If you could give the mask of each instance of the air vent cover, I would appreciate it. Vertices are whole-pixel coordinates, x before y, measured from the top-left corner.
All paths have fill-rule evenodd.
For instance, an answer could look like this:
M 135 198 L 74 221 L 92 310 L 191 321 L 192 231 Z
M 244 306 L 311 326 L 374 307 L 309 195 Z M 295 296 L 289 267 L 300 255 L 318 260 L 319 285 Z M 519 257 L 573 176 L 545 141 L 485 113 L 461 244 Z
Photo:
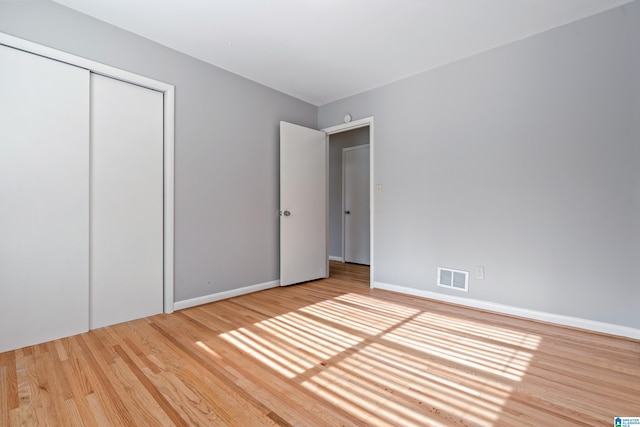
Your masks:
M 438 267 L 438 275 L 437 282 L 438 286 L 454 289 L 466 292 L 468 292 L 468 282 L 469 272 L 447 268 Z

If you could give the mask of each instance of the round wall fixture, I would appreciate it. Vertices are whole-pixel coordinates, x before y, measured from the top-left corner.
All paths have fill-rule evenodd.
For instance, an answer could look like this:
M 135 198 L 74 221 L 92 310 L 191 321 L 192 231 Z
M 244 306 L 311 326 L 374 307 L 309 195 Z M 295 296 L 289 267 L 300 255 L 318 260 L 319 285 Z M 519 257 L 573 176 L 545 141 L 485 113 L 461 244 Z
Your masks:
M 344 117 L 344 123 L 348 123 L 351 122 L 352 118 L 350 114 L 346 114 Z

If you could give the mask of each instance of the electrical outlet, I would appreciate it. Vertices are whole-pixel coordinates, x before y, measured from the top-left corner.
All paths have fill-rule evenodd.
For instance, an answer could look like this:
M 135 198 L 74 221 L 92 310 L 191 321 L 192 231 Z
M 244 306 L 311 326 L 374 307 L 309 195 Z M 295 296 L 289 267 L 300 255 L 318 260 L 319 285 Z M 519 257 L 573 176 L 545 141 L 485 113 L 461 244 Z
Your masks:
M 485 277 L 485 271 L 484 266 L 476 266 L 476 278 L 479 279 L 484 279 Z

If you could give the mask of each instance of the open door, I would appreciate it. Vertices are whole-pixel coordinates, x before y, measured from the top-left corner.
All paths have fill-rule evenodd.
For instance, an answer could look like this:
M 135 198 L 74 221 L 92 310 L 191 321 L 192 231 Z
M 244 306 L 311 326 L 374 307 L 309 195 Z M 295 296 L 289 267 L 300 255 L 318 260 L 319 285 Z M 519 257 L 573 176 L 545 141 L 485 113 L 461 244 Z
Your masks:
M 326 134 L 320 131 L 280 121 L 280 285 L 284 286 L 316 279 L 328 277 L 327 226 L 327 155 Z

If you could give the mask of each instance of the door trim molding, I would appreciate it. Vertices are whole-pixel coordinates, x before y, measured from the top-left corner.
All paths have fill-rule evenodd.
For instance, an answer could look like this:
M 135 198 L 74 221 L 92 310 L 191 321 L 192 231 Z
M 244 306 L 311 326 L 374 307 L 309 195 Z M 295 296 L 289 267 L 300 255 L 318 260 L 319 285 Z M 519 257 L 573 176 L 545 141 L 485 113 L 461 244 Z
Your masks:
M 375 195 L 374 166 L 375 162 L 374 127 L 374 116 L 368 117 L 353 121 L 349 123 L 345 123 L 321 129 L 327 135 L 326 139 L 328 148 L 330 135 L 369 126 L 370 168 L 369 174 L 370 208 L 370 289 L 374 287 L 375 268 L 374 267 L 374 251 L 375 211 L 374 207 L 375 203 Z M 327 209 L 329 208 L 327 202 Z
M 84 58 L 0 32 L 0 44 L 88 70 L 94 73 L 144 87 L 163 93 L 164 115 L 164 208 L 163 216 L 164 220 L 164 262 L 163 307 L 166 314 L 174 311 L 174 155 L 175 121 L 175 89 L 173 85 L 126 71 L 98 62 Z

